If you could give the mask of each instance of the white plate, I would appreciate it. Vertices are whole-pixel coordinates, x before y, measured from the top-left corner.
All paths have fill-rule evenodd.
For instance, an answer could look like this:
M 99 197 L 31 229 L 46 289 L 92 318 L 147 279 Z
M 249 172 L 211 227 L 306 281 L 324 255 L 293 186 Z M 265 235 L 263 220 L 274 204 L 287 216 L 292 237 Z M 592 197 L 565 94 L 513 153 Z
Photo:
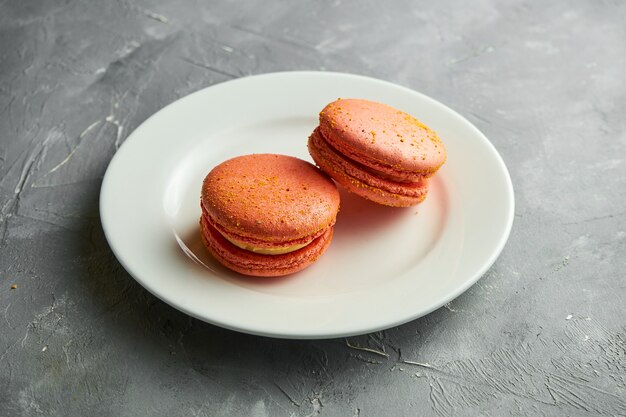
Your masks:
M 424 315 L 449 302 L 475 283 L 494 262 L 506 242 L 512 225 L 514 202 L 511 180 L 502 159 L 487 138 L 467 120 L 440 103 L 415 91 L 376 79 L 346 74 L 321 72 L 287 72 L 248 77 L 216 85 L 186 96 L 153 115 L 131 134 L 110 163 L 102 185 L 100 203 L 102 225 L 112 250 L 127 271 L 151 293 L 185 313 L 218 326 L 259 335 L 288 338 L 328 338 L 366 333 L 398 325 Z M 334 238 L 329 250 L 310 268 L 288 277 L 268 279 L 244 277 L 223 268 L 208 255 L 199 239 L 200 183 L 211 168 L 232 156 L 254 153 L 282 153 L 311 161 L 306 148 L 307 138 L 317 124 L 318 111 L 338 97 L 358 97 L 386 103 L 414 115 L 440 134 L 449 158 L 434 178 L 427 200 L 416 207 L 404 209 L 384 208 L 343 192 Z

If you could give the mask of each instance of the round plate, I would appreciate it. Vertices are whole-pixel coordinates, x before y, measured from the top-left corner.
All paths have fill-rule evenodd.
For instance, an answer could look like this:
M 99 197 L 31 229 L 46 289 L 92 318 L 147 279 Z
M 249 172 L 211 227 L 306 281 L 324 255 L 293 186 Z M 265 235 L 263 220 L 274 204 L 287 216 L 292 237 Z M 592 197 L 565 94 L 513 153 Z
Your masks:
M 316 72 L 287 72 L 248 77 L 212 86 L 183 98 L 157 112 L 131 134 L 110 163 L 101 188 L 100 205 L 102 224 L 111 248 L 126 270 L 145 288 L 170 305 L 194 317 L 230 329 L 259 335 L 288 338 L 327 338 L 361 334 L 395 326 L 424 315 L 449 302 L 475 283 L 494 262 L 506 242 L 512 225 L 514 202 L 511 180 L 502 159 L 487 138 L 467 120 L 440 103 L 415 91 L 376 79 L 340 73 Z M 219 265 L 203 248 L 199 233 L 201 180 L 214 166 L 231 157 L 254 153 L 280 153 L 308 160 L 307 139 L 317 124 L 319 110 L 338 97 L 364 98 L 385 103 L 412 114 L 438 132 L 447 150 L 448 160 L 431 181 L 431 189 L 425 203 L 406 209 L 382 207 L 343 192 L 334 238 L 327 252 L 311 267 L 287 277 L 267 279 L 241 276 Z

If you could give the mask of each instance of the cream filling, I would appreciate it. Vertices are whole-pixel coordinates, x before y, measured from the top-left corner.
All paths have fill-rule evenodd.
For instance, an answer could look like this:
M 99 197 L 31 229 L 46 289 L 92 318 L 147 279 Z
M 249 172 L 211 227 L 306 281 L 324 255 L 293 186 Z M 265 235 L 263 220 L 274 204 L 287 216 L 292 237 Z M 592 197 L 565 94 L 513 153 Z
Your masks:
M 223 234 L 222 235 L 224 238 L 234 245 L 242 249 L 256 253 L 268 255 L 279 255 L 289 253 L 297 250 L 302 248 L 306 246 L 312 242 L 312 239 L 304 243 L 290 246 L 273 248 L 262 248 L 256 247 L 244 242 L 238 241 L 227 236 Z

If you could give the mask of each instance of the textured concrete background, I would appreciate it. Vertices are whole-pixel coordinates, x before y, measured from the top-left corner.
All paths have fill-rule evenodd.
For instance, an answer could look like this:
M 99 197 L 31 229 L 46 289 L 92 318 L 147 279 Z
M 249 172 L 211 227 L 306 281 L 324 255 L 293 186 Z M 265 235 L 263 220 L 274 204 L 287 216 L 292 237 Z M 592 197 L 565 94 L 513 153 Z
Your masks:
M 626 3 L 621 1 L 499 2 L 494 0 L 429 2 L 331 1 L 303 3 L 279 1 L 234 4 L 224 1 L 120 1 L 3 0 L 0 5 L 0 416 L 127 416 L 402 416 L 487 415 L 626 416 Z M 507 162 L 516 190 L 516 216 L 511 238 L 497 263 L 473 288 L 447 306 L 423 318 L 397 328 L 347 340 L 305 341 L 273 340 L 226 331 L 185 316 L 146 293 L 116 262 L 102 234 L 98 211 L 99 186 L 108 162 L 129 133 L 162 106 L 202 87 L 244 75 L 296 69 L 345 71 L 378 77 L 422 91 L 460 111 L 486 133 Z

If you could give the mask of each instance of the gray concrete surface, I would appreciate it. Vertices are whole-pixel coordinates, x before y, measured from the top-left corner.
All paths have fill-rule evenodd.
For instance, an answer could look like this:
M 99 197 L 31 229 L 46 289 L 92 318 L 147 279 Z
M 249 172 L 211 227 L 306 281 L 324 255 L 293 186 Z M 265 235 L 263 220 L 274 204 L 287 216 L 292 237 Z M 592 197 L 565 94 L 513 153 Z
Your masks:
M 494 0 L 426 2 L 335 1 L 289 2 L 116 1 L 0 0 L 0 416 L 501 416 L 626 416 L 626 3 L 619 1 L 498 2 Z M 108 162 L 129 133 L 162 106 L 202 87 L 250 74 L 297 69 L 346 71 L 381 78 L 419 90 L 451 106 L 483 130 L 501 153 L 510 170 L 516 190 L 516 217 L 510 240 L 498 261 L 475 286 L 444 308 L 404 326 L 347 340 L 283 341 L 238 334 L 190 318 L 149 295 L 118 265 L 103 236 L 98 213 L 99 187 Z M 387 352 L 383 356 L 357 347 Z

